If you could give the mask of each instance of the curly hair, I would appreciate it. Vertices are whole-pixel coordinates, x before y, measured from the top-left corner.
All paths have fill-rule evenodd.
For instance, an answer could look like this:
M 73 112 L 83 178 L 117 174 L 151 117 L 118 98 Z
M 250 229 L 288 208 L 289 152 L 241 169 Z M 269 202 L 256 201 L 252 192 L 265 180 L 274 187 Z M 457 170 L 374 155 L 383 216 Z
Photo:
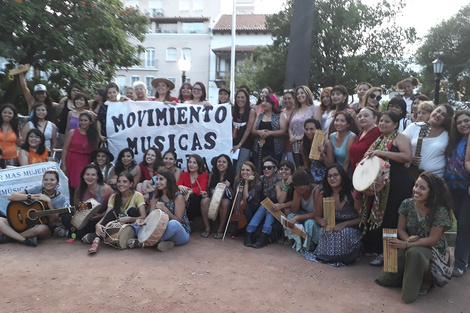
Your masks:
M 429 214 L 429 221 L 431 225 L 439 208 L 444 207 L 451 218 L 452 214 L 451 199 L 451 195 L 449 190 L 444 180 L 435 174 L 431 172 L 424 172 L 418 177 L 425 181 L 428 185 L 429 189 L 429 194 L 425 202 L 425 206 L 430 209 Z

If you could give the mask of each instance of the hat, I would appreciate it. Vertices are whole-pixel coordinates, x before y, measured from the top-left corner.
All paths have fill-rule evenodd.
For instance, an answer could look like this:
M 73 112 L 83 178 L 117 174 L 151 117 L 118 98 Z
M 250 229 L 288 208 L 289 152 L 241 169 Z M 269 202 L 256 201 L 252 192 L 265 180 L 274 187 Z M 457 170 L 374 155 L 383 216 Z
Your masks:
M 45 85 L 41 84 L 38 84 L 34 86 L 34 92 L 43 91 L 43 92 L 47 92 L 47 89 Z
M 106 154 L 109 159 L 109 162 L 112 162 L 114 160 L 114 156 L 109 151 L 106 147 L 102 147 L 100 148 L 95 150 L 91 152 L 91 158 L 92 160 L 96 159 L 97 154 L 100 152 L 102 152 Z
M 223 91 L 224 91 L 230 95 L 231 93 L 229 89 L 225 87 L 221 87 L 218 92 L 219 94 Z
M 168 85 L 171 91 L 172 90 L 176 87 L 175 86 L 174 83 L 170 80 L 166 78 L 154 78 L 151 83 L 154 88 L 157 88 L 157 84 L 160 82 L 162 82 Z

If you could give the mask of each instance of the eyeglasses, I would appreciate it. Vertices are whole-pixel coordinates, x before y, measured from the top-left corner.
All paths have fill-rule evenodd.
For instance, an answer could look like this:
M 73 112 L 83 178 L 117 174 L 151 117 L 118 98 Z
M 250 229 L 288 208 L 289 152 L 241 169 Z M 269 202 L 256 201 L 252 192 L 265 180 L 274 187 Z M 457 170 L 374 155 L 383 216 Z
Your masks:
M 336 174 L 327 175 L 327 179 L 330 179 L 337 178 L 341 175 L 338 173 L 334 173 Z
M 263 166 L 262 169 L 265 170 L 271 170 L 275 167 L 273 166 Z
M 374 94 L 371 94 L 369 97 L 372 99 L 377 99 L 377 101 L 380 101 L 382 98 L 382 96 Z
M 198 91 L 198 92 L 203 90 L 200 88 L 193 88 L 193 91 Z

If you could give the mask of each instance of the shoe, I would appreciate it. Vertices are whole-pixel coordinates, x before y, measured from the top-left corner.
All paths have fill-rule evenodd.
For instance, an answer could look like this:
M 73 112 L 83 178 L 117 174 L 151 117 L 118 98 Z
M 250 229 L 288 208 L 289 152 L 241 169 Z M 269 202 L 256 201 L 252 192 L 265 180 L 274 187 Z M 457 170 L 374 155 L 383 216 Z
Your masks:
M 245 232 L 244 246 L 245 245 L 247 247 L 251 247 L 253 244 L 253 233 Z
M 221 239 L 223 238 L 223 234 L 225 233 L 222 232 L 216 232 L 215 236 L 214 234 L 214 239 Z
M 383 265 L 384 261 L 384 259 L 383 254 L 379 254 L 376 258 L 369 263 L 372 266 L 379 267 Z
M 232 234 L 231 237 L 232 239 L 236 239 L 240 238 L 241 234 L 242 236 L 243 230 L 244 229 L 239 228 L 241 229 L 237 228 Z
M 465 272 L 462 270 L 456 267 L 454 267 L 452 274 L 453 277 L 461 277 L 463 276 Z
M 57 237 L 67 237 L 69 233 L 69 231 L 64 227 L 66 226 L 60 226 L 56 228 L 55 227 L 54 234 Z
M 208 238 L 210 234 L 210 231 L 206 231 L 206 229 L 200 236 L 203 238 Z
M 97 252 L 99 248 L 100 239 L 101 238 L 97 237 L 93 240 L 92 246 L 88 249 L 88 253 L 91 254 L 93 254 Z
M 261 234 L 256 241 L 252 246 L 254 248 L 261 248 L 267 246 L 269 242 L 268 239 L 268 235 L 264 233 L 261 233 Z
M 81 242 L 88 244 L 92 244 L 95 237 L 97 237 L 96 234 L 97 233 L 89 233 L 84 236 L 83 236 L 81 240 L 83 241 Z
M 157 244 L 157 250 L 163 252 L 164 252 L 173 248 L 175 245 L 173 241 L 161 241 L 161 242 Z
M 37 237 L 28 237 L 30 238 L 26 238 L 23 242 L 24 245 L 27 246 L 33 247 L 37 247 L 38 244 Z
M 13 241 L 12 239 L 7 236 L 3 234 L 1 234 L 0 237 L 0 244 L 8 243 Z
M 127 241 L 127 248 L 131 249 L 141 247 L 141 246 L 137 238 L 132 238 Z

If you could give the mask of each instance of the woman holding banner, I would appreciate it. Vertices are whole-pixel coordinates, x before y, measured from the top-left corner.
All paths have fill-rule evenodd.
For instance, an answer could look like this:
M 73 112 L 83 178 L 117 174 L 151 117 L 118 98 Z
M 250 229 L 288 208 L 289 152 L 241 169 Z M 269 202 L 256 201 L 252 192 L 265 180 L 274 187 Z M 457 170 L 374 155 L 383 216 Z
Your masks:
M 171 96 L 171 92 L 175 87 L 174 83 L 168 79 L 166 78 L 157 78 L 151 81 L 152 85 L 156 90 L 155 97 L 155 101 L 164 102 L 165 104 L 169 104 L 176 105 L 178 102 L 178 98 L 174 97 Z
M 207 95 L 206 93 L 206 89 L 203 83 L 199 82 L 197 82 L 193 85 L 191 98 L 190 100 L 185 102 L 185 103 L 199 105 L 208 106 L 212 106 L 212 103 L 210 102 L 206 99 Z

